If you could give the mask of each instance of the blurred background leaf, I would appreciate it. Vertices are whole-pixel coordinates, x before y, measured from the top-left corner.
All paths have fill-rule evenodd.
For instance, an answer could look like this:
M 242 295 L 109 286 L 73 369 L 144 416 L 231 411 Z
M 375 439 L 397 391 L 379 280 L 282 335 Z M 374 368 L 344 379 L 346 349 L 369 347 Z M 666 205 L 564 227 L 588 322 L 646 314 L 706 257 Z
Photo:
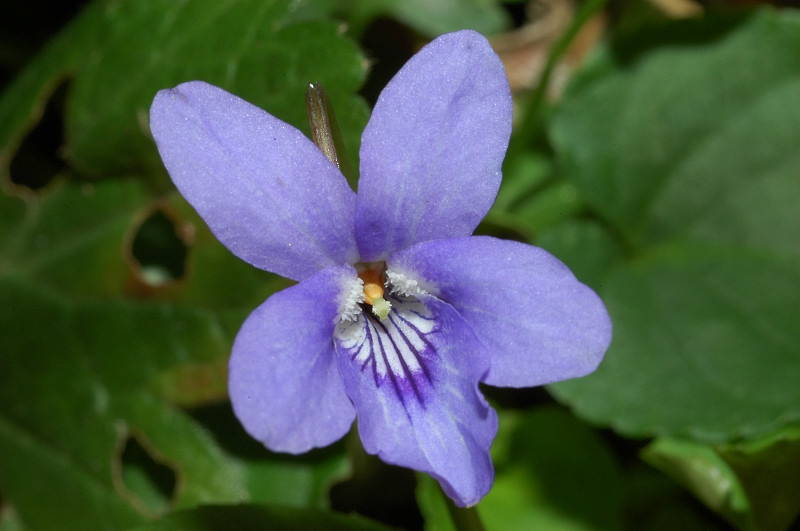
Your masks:
M 259 531 L 265 529 L 297 529 L 325 531 L 351 530 L 358 531 L 377 531 L 390 529 L 356 515 L 341 515 L 306 509 L 301 510 L 288 508 L 252 505 L 239 505 L 237 506 L 206 506 L 191 510 L 177 512 L 158 521 L 134 528 L 138 531 L 174 531 L 178 530 L 211 531 L 222 529 L 235 529 L 241 531 Z
M 17 68 L 0 101 L 0 529 L 202 529 L 235 522 L 238 528 L 289 527 L 374 529 L 378 524 L 325 511 L 355 511 L 403 528 L 451 529 L 447 508 L 435 482 L 421 474 L 413 501 L 413 473 L 386 465 L 356 449 L 357 437 L 302 456 L 273 455 L 244 433 L 227 404 L 226 369 L 231 341 L 248 312 L 288 282 L 243 264 L 220 245 L 188 204 L 172 189 L 149 134 L 147 112 L 156 90 L 201 78 L 231 91 L 306 131 L 305 84 L 320 81 L 330 94 L 354 165 L 369 105 L 395 70 L 428 38 L 468 26 L 490 35 L 524 26 L 548 35 L 502 53 L 529 53 L 525 80 L 535 80 L 557 33 L 546 13 L 571 14 L 570 2 L 425 1 L 227 0 L 168 1 L 94 0 L 55 36 L 26 65 L 0 34 L 0 62 Z M 800 245 L 800 161 L 795 145 L 800 123 L 800 18 L 794 10 L 727 11 L 717 2 L 698 20 L 665 22 L 663 13 L 685 2 L 616 2 L 593 19 L 596 28 L 609 24 L 609 40 L 572 79 L 564 95 L 526 113 L 529 94 L 514 92 L 528 141 L 506 159 L 503 187 L 480 232 L 534 242 L 553 252 L 602 295 L 613 317 L 616 337 L 596 375 L 548 387 L 577 417 L 540 390 L 485 390 L 499 409 L 500 432 L 493 448 L 497 482 L 478 510 L 489 528 L 586 529 L 788 529 L 796 522 L 800 361 Z M 565 55 L 571 66 L 554 70 L 552 96 L 593 41 L 580 35 Z
M 730 468 L 711 447 L 695 442 L 670 439 L 657 439 L 643 450 L 643 459 L 663 470 L 689 489 L 713 510 L 723 515 L 741 529 L 753 529 L 750 505 L 738 479 Z
M 589 377 L 550 386 L 553 392 L 587 418 L 635 436 L 663 435 L 719 442 L 760 435 L 800 419 L 800 304 L 800 209 L 800 158 L 795 144 L 800 118 L 796 97 L 800 87 L 800 15 L 763 9 L 750 16 L 674 23 L 654 32 L 634 34 L 606 49 L 574 84 L 555 117 L 552 132 L 561 169 L 602 218 L 608 232 L 625 254 L 625 261 L 609 261 L 605 276 L 591 272 L 616 324 L 612 348 L 598 371 Z M 569 242 L 582 243 L 583 238 L 555 237 L 556 229 L 548 236 L 551 250 L 577 261 L 577 249 L 569 250 Z M 570 224 L 560 231 L 574 231 Z
M 352 158 L 356 156 L 360 134 L 369 112 L 361 99 L 352 95 L 363 82 L 366 64 L 356 44 L 342 37 L 339 24 L 319 18 L 327 11 L 313 2 L 292 2 L 288 0 L 198 0 L 178 3 L 167 0 L 144 2 L 99 0 L 91 4 L 11 85 L 0 102 L 0 145 L 6 146 L 0 159 L 4 165 L 56 85 L 67 81 L 70 85 L 65 120 L 65 155 L 78 170 L 97 177 L 144 170 L 164 172 L 149 135 L 148 110 L 156 91 L 198 78 L 225 88 L 307 131 L 304 94 L 308 82 L 321 82 L 332 96 Z
M 405 24 L 424 35 L 432 38 L 444 33 L 465 29 L 472 29 L 488 35 L 498 33 L 510 26 L 510 17 L 497 0 L 407 0 L 403 1 L 387 0 L 352 0 L 344 9 L 357 34 L 369 21 L 381 16 L 390 16 Z
M 112 522 L 117 528 L 154 515 L 151 491 L 162 489 L 163 510 L 211 501 L 273 501 L 302 506 L 325 506 L 325 485 L 348 474 L 347 462 L 340 453 L 315 454 L 300 459 L 271 456 L 234 424 L 235 435 L 209 432 L 206 425 L 179 408 L 215 403 L 225 398 L 225 365 L 234 333 L 249 308 L 214 309 L 137 296 L 137 282 L 122 249 L 137 213 L 129 206 L 142 196 L 136 181 L 113 180 L 91 185 L 64 184 L 31 201 L 18 226 L 25 231 L 6 239 L 0 284 L 0 329 L 5 330 L 0 370 L 0 401 L 3 413 L 0 423 L 0 457 L 0 471 L 4 494 L 12 498 L 26 522 L 38 528 L 65 528 L 65 514 L 79 529 L 91 522 Z M 144 480 L 131 485 L 128 467 L 145 467 L 158 463 L 167 469 L 160 475 L 144 473 Z M 253 282 L 249 304 L 269 292 L 271 277 L 264 276 L 260 284 Z M 134 442 L 143 449 L 141 458 L 126 463 L 123 453 Z M 243 456 L 227 439 L 254 445 Z M 68 206 L 80 210 L 81 216 L 55 215 Z M 44 492 L 29 477 L 50 478 Z M 82 286 L 101 279 L 98 270 L 105 276 L 95 292 Z M 221 277 L 235 273 L 239 263 L 233 269 L 216 268 Z M 291 489 L 272 488 L 275 481 Z M 182 286 L 194 284 L 190 274 Z M 5 197 L 12 205 L 22 200 Z M 222 415 L 232 418 L 227 405 Z
M 711 509 L 724 516 L 740 529 L 765 530 L 787 530 L 800 511 L 800 498 L 796 495 L 800 490 L 800 479 L 792 472 L 800 466 L 800 430 L 796 427 L 790 427 L 758 439 L 719 446 L 709 446 L 691 441 L 668 439 L 657 439 L 641 451 L 645 460 L 664 471 L 689 489 Z
M 233 337 L 247 313 L 287 282 L 243 264 L 224 249 L 184 201 L 166 187 L 165 173 L 148 133 L 147 110 L 156 91 L 189 79 L 207 79 L 267 108 L 273 113 L 305 129 L 304 89 L 307 82 L 321 81 L 332 95 L 354 156 L 368 108 L 354 93 L 363 81 L 366 65 L 357 45 L 343 36 L 339 24 L 321 19 L 328 9 L 313 2 L 94 2 L 35 58 L 0 98 L 0 133 L 6 193 L 0 194 L 0 327 L 3 339 L 0 381 L 0 487 L 26 526 L 36 529 L 125 528 L 175 509 L 206 503 L 269 502 L 301 507 L 327 507 L 329 486 L 350 474 L 350 466 L 340 447 L 299 457 L 276 456 L 248 437 L 234 419 L 226 400 L 226 363 Z M 8 175 L 14 154 L 56 86 L 65 82 L 65 166 L 60 177 L 34 193 L 27 189 L 25 175 Z

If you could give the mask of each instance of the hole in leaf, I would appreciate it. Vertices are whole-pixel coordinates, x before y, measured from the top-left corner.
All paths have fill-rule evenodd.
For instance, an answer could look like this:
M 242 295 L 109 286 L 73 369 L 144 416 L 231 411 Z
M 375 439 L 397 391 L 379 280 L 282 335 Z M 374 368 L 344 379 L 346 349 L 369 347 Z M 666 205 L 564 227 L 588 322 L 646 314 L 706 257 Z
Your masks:
M 2 60 L 0 60 L 0 91 L 4 88 L 29 62 L 53 37 L 89 4 L 90 0 L 67 0 L 38 2 L 27 0 L 3 0 L 0 4 L 0 32 L 3 44 Z
M 168 511 L 175 492 L 177 481 L 176 474 L 173 469 L 157 461 L 145 447 L 134 436 L 129 436 L 124 443 L 124 448 L 119 458 L 120 462 L 120 478 L 124 486 L 123 496 L 131 502 L 138 510 L 147 515 L 158 515 Z
M 188 249 L 185 235 L 180 234 L 175 222 L 161 209 L 156 209 L 140 225 L 131 243 L 130 254 L 134 261 L 139 279 L 142 283 L 151 287 L 161 287 L 181 279 L 185 274 Z
M 26 135 L 9 164 L 9 178 L 13 184 L 37 191 L 46 185 L 57 175 L 68 167 L 61 156 L 60 152 L 64 144 L 64 112 L 66 96 L 69 86 L 69 81 L 64 81 L 53 92 L 44 108 L 41 118 L 34 128 Z
M 506 10 L 510 17 L 512 22 L 512 27 L 519 28 L 523 26 L 528 20 L 528 15 L 527 10 L 528 3 L 524 2 L 514 2 L 512 3 L 506 3 L 502 4 L 503 8 Z

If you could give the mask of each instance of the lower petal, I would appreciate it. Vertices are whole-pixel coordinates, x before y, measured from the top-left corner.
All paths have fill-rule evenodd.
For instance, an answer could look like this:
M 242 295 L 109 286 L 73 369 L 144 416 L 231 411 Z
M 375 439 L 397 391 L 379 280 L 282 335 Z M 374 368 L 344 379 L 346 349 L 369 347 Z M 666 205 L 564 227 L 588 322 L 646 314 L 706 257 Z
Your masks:
M 470 328 L 451 307 L 432 297 L 417 299 L 391 297 L 392 309 L 386 319 L 380 320 L 364 312 L 355 321 L 340 323 L 335 334 L 340 371 L 348 393 L 357 410 L 359 431 L 365 449 L 389 463 L 411 468 L 428 473 L 437 479 L 446 493 L 460 506 L 474 505 L 489 491 L 493 481 L 493 469 L 489 449 L 497 429 L 496 415 L 479 392 L 478 383 L 488 369 L 488 361 L 478 355 L 477 341 Z
M 611 340 L 611 322 L 602 301 L 591 289 L 580 283 L 563 263 L 542 249 L 517 242 L 481 236 L 423 242 L 396 253 L 387 262 L 390 271 L 414 282 L 454 307 L 484 344 L 491 363 L 491 369 L 483 381 L 490 385 L 513 387 L 528 387 L 586 375 L 594 370 L 600 362 Z
M 315 447 L 327 446 L 347 433 L 355 417 L 355 411 L 346 393 L 337 365 L 332 339 L 343 294 L 356 275 L 352 267 L 337 267 L 324 269 L 296 285 L 275 294 L 250 314 L 237 335 L 229 365 L 229 391 L 234 411 L 248 433 L 273 451 L 301 453 Z

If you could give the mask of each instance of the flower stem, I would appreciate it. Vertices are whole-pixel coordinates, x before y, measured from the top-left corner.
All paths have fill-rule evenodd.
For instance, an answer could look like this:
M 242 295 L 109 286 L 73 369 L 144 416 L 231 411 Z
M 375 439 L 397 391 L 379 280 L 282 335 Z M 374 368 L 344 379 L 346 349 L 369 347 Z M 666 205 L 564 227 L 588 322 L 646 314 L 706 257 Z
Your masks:
M 523 108 L 520 122 L 520 128 L 516 135 L 517 144 L 527 145 L 534 136 L 538 122 L 540 109 L 545 99 L 552 75 L 555 68 L 575 37 L 586 22 L 598 11 L 604 7 L 608 0 L 588 0 L 581 3 L 570 25 L 562 36 L 556 41 L 551 49 L 546 65 L 542 72 L 539 83 Z
M 460 531 L 486 531 L 482 522 L 476 506 L 465 508 L 460 508 L 455 505 L 449 497 L 445 495 L 446 504 L 452 520 L 454 528 Z

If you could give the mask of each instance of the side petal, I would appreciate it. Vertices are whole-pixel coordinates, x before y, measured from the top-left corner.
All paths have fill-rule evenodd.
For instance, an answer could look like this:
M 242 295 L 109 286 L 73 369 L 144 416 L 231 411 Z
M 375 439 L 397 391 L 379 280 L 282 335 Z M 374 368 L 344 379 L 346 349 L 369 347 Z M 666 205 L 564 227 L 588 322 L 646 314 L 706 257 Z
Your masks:
M 489 385 L 513 387 L 535 386 L 585 375 L 595 370 L 611 341 L 611 322 L 603 303 L 591 289 L 580 283 L 563 263 L 542 249 L 521 243 L 480 236 L 425 242 L 396 253 L 386 262 L 390 271 L 412 281 L 453 306 L 468 323 L 485 345 L 491 364 L 491 369 L 483 381 Z
M 392 309 L 386 319 L 381 320 L 362 312 L 354 322 L 338 324 L 335 341 L 340 371 L 347 391 L 357 411 L 359 433 L 366 451 L 377 455 L 386 462 L 428 473 L 438 480 L 445 491 L 459 506 L 475 505 L 488 491 L 493 483 L 493 470 L 489 449 L 497 430 L 497 416 L 479 392 L 478 382 L 488 369 L 488 361 L 478 356 L 477 340 L 469 327 L 451 307 L 430 296 L 421 300 L 390 298 Z
M 325 267 L 336 264 L 355 263 L 358 259 L 353 232 L 355 196 L 338 170 L 300 131 L 251 104 L 219 88 L 200 81 L 192 81 L 158 93 L 151 107 L 150 127 L 165 165 L 178 190 L 198 212 L 221 242 L 240 258 L 255 266 L 295 280 L 300 280 Z
M 275 294 L 250 314 L 236 337 L 229 365 L 229 390 L 234 412 L 248 433 L 273 451 L 301 453 L 315 447 L 325 446 L 341 438 L 349 429 L 355 417 L 355 411 L 346 393 L 338 368 L 333 343 L 333 333 L 342 299 L 346 294 L 348 285 L 356 278 L 355 270 L 349 267 L 332 267 L 319 272 L 300 283 Z
M 441 36 L 426 46 L 408 61 L 381 93 L 363 135 L 360 153 L 361 174 L 357 199 L 356 232 L 358 245 L 363 261 L 383 260 L 389 253 L 421 241 L 471 234 L 493 203 L 501 180 L 501 165 L 506 151 L 511 130 L 512 112 L 511 94 L 503 65 L 485 38 L 476 32 L 467 30 Z

